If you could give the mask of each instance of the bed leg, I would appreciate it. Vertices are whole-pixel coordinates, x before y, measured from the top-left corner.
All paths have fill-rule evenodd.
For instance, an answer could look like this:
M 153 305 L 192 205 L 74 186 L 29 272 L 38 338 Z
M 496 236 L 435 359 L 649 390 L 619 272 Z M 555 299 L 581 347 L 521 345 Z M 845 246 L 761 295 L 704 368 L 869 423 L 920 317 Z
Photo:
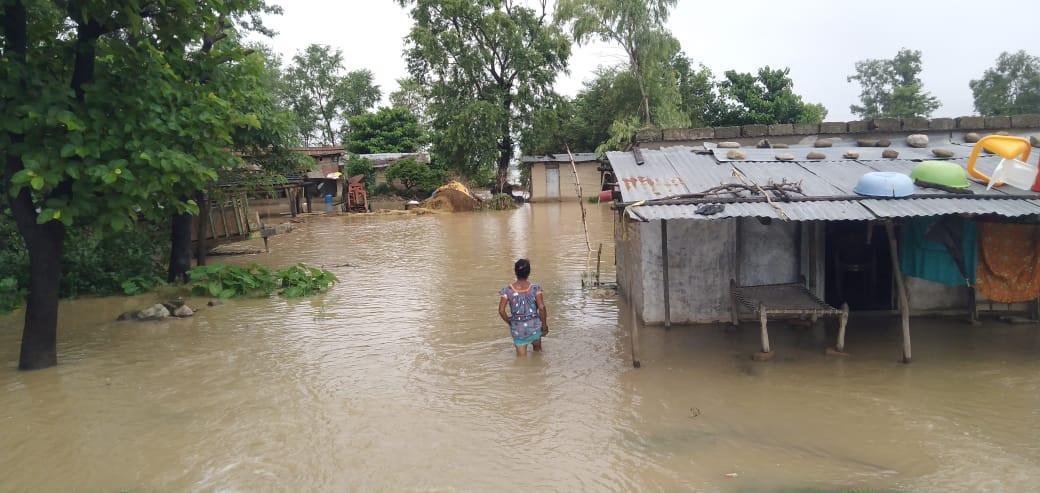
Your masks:
M 841 312 L 839 315 L 839 328 L 837 342 L 835 348 L 828 348 L 826 352 L 828 355 L 839 356 L 849 356 L 844 351 L 845 334 L 849 312 L 849 308 L 847 303 L 843 303 L 841 307 Z
M 763 306 L 759 306 L 759 316 L 761 328 L 761 332 L 762 352 L 754 355 L 753 358 L 757 361 L 767 361 L 773 358 L 773 353 L 770 349 L 767 326 L 767 312 Z

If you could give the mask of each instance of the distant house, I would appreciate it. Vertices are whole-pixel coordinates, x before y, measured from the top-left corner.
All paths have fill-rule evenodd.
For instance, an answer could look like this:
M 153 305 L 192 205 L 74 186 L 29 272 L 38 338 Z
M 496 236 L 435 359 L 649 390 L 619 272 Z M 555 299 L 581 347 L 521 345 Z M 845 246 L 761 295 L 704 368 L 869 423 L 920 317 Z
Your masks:
M 566 154 L 554 154 L 556 155 L 524 156 L 520 165 L 530 167 L 530 201 L 535 202 L 570 200 L 577 200 L 574 171 L 572 170 L 570 157 Z M 573 155 L 578 178 L 582 187 L 583 194 L 587 197 L 596 195 L 602 188 L 602 183 L 614 181 L 594 153 L 578 153 Z
M 315 165 L 306 175 L 307 178 L 325 178 L 330 174 L 341 171 L 340 166 L 346 163 L 345 155 L 345 151 L 344 147 L 329 146 L 325 147 L 304 147 L 294 149 L 311 157 L 315 160 Z

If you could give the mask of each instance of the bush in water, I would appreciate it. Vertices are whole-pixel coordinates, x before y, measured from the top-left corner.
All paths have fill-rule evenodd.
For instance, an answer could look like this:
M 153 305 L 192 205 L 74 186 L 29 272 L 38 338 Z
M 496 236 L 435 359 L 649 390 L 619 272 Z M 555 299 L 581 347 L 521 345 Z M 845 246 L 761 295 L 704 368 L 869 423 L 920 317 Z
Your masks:
M 194 267 L 189 273 L 192 283 L 192 291 L 194 295 L 227 298 L 246 296 L 265 296 L 276 292 L 289 298 L 315 295 L 338 281 L 337 277 L 327 270 L 314 268 L 301 264 L 277 271 L 273 271 L 257 264 L 252 264 L 246 267 L 240 267 L 221 264 Z

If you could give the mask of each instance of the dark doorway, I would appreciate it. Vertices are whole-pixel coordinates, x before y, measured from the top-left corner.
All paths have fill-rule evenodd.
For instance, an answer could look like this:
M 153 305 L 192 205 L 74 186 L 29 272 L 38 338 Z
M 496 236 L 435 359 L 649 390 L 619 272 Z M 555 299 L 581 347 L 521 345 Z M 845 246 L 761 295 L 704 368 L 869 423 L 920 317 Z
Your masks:
M 888 239 L 882 225 L 865 221 L 840 221 L 827 223 L 825 240 L 826 260 L 826 280 L 825 301 L 833 306 L 838 306 L 846 301 L 852 310 L 893 310 L 893 281 Z

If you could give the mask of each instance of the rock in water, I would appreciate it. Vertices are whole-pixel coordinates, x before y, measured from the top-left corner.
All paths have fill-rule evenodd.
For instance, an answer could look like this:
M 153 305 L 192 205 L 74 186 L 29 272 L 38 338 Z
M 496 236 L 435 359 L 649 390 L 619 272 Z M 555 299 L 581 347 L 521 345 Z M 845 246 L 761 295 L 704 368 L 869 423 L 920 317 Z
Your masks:
M 189 307 L 185 305 L 182 305 L 173 312 L 173 316 L 181 318 L 191 317 L 195 312 Z
M 848 159 L 857 159 L 861 156 L 858 152 L 854 151 L 848 151 L 843 154 L 843 158 Z
M 821 160 L 826 158 L 826 155 L 820 152 L 814 151 L 808 153 L 806 157 L 810 160 Z
M 825 139 L 818 139 L 817 141 L 816 139 L 814 146 L 818 148 L 825 148 L 832 147 L 833 143 L 829 140 Z
M 123 313 L 116 319 L 119 321 L 133 320 L 137 318 L 140 312 L 136 310 L 132 310 Z
M 907 143 L 910 147 L 917 148 L 923 148 L 928 146 L 929 140 L 928 136 L 923 134 L 912 134 L 907 137 Z
M 730 149 L 734 149 L 742 147 L 739 143 L 730 141 L 723 141 L 725 142 L 720 142 L 718 145 L 719 148 Z
M 941 158 L 950 158 L 954 157 L 954 153 L 948 149 L 937 148 L 932 150 L 933 156 Z
M 746 159 L 746 154 L 739 150 L 734 149 L 727 152 L 727 159 L 734 160 L 742 160 Z
M 897 158 L 900 154 L 898 152 L 892 149 L 885 149 L 882 153 L 882 157 L 884 158 L 893 159 Z
M 794 156 L 792 154 L 788 153 L 780 153 L 775 156 L 776 159 L 780 161 L 792 161 L 794 160 Z
M 1031 135 L 1029 139 L 1032 147 L 1040 147 L 1040 138 L 1039 138 L 1035 135 Z
M 163 304 L 155 304 L 139 312 L 137 316 L 138 320 L 159 320 L 170 316 L 170 313 Z
M 878 140 L 872 139 L 861 139 L 857 140 L 857 147 L 874 147 L 878 145 Z
M 224 304 L 222 301 L 218 300 L 212 300 L 207 303 L 207 305 L 211 307 L 220 306 Z
M 975 143 L 979 141 L 981 137 L 977 132 L 970 132 L 964 135 L 964 141 L 967 143 Z
M 887 139 L 883 139 L 878 141 L 877 142 L 877 147 L 888 147 L 891 145 L 891 141 Z

